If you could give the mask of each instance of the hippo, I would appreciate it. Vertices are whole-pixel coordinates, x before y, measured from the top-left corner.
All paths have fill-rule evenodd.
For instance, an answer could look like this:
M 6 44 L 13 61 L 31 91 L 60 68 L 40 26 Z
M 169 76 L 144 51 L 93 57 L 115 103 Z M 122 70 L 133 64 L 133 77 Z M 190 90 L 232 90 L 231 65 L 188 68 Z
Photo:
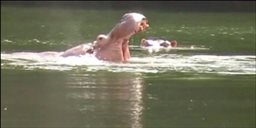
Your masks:
M 129 44 L 129 40 L 134 34 L 145 31 L 149 26 L 147 18 L 142 14 L 140 13 L 132 12 L 130 13 L 125 13 L 122 17 L 120 21 L 116 24 L 108 34 L 99 34 L 96 39 L 93 43 L 86 44 L 82 44 L 71 48 L 61 52 L 50 51 L 42 52 L 38 53 L 38 55 L 43 57 L 48 56 L 58 56 L 62 57 L 77 56 L 89 54 L 91 54 L 95 55 L 97 59 L 105 61 L 118 62 L 126 62 L 128 61 L 130 57 L 130 53 L 128 45 Z M 24 54 L 26 53 L 22 52 L 20 53 Z
M 158 38 L 154 38 L 153 37 L 149 38 L 146 39 L 144 38 L 141 39 L 140 46 L 145 48 L 149 47 L 164 48 L 170 48 L 177 47 L 177 41 L 175 40 L 169 40 L 171 41 L 167 40 Z
M 65 57 L 72 56 L 76 56 L 88 54 L 93 54 L 95 49 L 100 48 L 102 47 L 105 42 L 106 44 L 107 35 L 101 34 L 99 35 L 98 35 L 96 39 L 93 43 L 94 44 L 88 43 L 90 44 L 82 44 L 69 49 L 61 53 L 60 56 Z
M 127 62 L 130 57 L 130 53 L 128 45 L 129 43 L 129 39 L 130 39 L 132 35 L 136 34 L 136 33 L 144 31 L 149 26 L 147 18 L 143 15 L 139 13 L 128 13 L 124 14 L 119 23 L 117 23 L 109 33 L 105 35 L 106 34 L 101 34 L 97 36 L 96 40 L 91 44 L 83 44 L 72 48 L 67 50 L 61 54 L 59 55 L 65 57 L 70 56 L 74 56 L 88 54 L 95 54 L 96 57 L 100 60 L 115 62 Z

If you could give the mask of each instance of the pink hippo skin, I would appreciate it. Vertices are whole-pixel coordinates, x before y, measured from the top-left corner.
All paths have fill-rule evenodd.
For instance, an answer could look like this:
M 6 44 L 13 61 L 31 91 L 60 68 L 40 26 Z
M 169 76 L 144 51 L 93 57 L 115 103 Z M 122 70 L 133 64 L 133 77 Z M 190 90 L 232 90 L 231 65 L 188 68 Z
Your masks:
M 127 62 L 130 57 L 130 53 L 128 45 L 129 43 L 129 38 L 133 35 L 139 32 L 144 31 L 148 26 L 149 28 L 148 21 L 144 15 L 137 13 L 125 13 L 120 22 L 116 24 L 112 30 L 107 34 L 102 43 L 102 46 L 95 48 L 96 56 L 98 59 L 103 60 L 115 62 Z

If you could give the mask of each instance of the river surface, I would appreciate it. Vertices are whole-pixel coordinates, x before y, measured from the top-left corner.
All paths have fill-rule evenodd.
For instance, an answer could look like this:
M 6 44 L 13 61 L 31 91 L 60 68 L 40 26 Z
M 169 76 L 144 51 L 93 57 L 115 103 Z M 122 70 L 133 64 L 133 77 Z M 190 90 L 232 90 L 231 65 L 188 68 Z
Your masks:
M 62 51 L 82 43 L 91 43 L 98 34 L 109 32 L 114 25 L 127 10 L 107 10 L 72 9 L 37 7 L 10 7 L 1 6 L 1 127 L 6 128 L 124 128 L 232 128 L 255 128 L 255 78 L 256 73 L 255 38 L 255 13 L 245 12 L 171 12 L 160 10 L 142 10 L 143 14 L 149 19 L 150 27 L 147 31 L 133 36 L 130 40 L 131 60 L 127 63 L 123 64 L 100 61 L 92 55 L 72 57 L 41 57 L 34 53 L 45 51 Z M 170 49 L 144 49 L 139 46 L 140 39 L 151 36 L 173 40 L 177 40 L 179 47 Z

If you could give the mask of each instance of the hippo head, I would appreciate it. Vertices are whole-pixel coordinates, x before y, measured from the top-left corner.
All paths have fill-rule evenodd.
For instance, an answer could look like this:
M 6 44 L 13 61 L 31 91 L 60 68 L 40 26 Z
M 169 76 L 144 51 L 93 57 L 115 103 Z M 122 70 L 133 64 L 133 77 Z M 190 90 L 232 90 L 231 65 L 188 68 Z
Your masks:
M 166 47 L 176 47 L 177 45 L 177 44 L 176 40 L 169 41 L 167 40 L 162 42 L 161 41 L 160 46 L 168 48 Z
M 123 62 L 127 61 L 130 57 L 130 53 L 128 45 L 130 37 L 135 34 L 143 31 L 147 28 L 149 27 L 148 21 L 146 17 L 143 15 L 139 13 L 127 13 L 122 16 L 122 17 L 119 23 L 117 23 L 111 31 L 106 35 L 99 35 L 97 39 L 95 39 L 100 41 L 99 45 L 96 45 L 96 49 L 95 50 L 97 59 L 104 60 L 115 62 Z
M 119 23 L 115 25 L 115 27 L 110 31 L 109 35 L 112 39 L 127 38 L 127 39 L 129 38 L 136 33 L 144 31 L 149 26 L 147 18 L 143 15 L 139 13 L 127 13 L 123 15 Z
M 106 43 L 108 36 L 104 34 L 99 34 L 96 39 L 93 43 L 93 49 L 97 49 L 103 47 Z
M 147 27 L 149 27 L 148 21 L 146 17 L 144 15 L 137 13 L 127 13 L 123 16 L 121 21 L 131 22 L 135 24 L 134 27 L 135 27 L 134 30 L 135 28 L 135 33 L 138 32 L 144 31 Z
M 145 47 L 156 46 L 160 46 L 166 48 L 171 47 L 175 47 L 177 46 L 177 42 L 176 40 L 172 40 L 170 41 L 162 39 L 154 38 L 147 38 L 149 39 L 142 38 L 140 42 L 140 46 Z
M 142 47 L 148 47 L 153 45 L 151 44 L 144 38 L 142 38 L 140 44 Z

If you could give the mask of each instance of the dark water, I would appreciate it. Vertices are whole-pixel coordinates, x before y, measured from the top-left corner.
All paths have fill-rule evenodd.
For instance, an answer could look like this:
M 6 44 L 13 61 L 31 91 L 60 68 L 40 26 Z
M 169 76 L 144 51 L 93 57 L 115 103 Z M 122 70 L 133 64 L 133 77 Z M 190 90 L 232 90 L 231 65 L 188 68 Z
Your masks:
M 14 128 L 18 127 L 31 128 L 94 128 L 98 127 L 121 128 L 189 128 L 206 128 L 255 128 L 255 68 L 256 64 L 255 49 L 255 13 L 244 12 L 240 13 L 224 12 L 220 13 L 208 12 L 172 12 L 143 10 L 143 12 L 149 19 L 151 27 L 148 31 L 134 36 L 130 39 L 132 58 L 128 64 L 116 64 L 100 61 L 90 56 L 62 58 L 40 58 L 34 54 L 19 55 L 10 53 L 15 52 L 61 51 L 81 43 L 88 43 L 94 40 L 99 33 L 107 33 L 127 10 L 93 10 L 49 8 L 40 7 L 34 8 L 18 8 L 1 6 L 1 128 Z M 163 50 L 150 54 L 138 46 L 140 39 L 149 36 L 163 37 L 169 39 L 176 39 L 178 43 L 178 48 L 167 51 Z

